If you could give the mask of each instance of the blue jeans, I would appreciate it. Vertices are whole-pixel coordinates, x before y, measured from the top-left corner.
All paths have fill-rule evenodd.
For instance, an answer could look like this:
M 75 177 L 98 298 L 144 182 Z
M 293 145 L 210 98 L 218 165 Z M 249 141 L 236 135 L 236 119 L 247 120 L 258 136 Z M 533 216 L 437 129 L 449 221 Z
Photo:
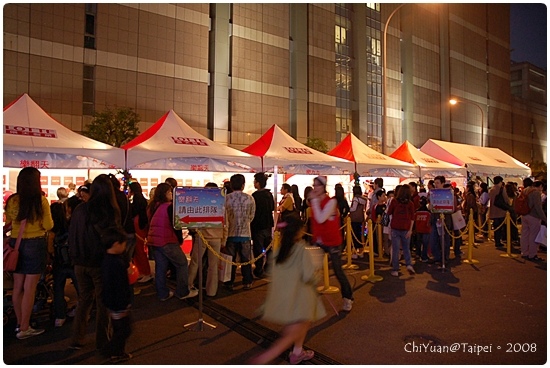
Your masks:
M 272 233 L 271 228 L 255 231 L 252 232 L 252 239 L 253 251 L 254 259 L 261 255 L 264 251 L 270 244 L 272 240 Z M 258 259 L 255 263 L 255 268 L 254 272 L 257 276 L 261 276 L 263 272 L 267 269 L 268 263 L 268 256 L 270 256 L 272 252 L 271 248 L 265 255 L 265 256 Z
M 226 249 L 230 255 L 231 254 L 233 258 L 233 262 L 235 262 L 237 254 L 239 255 L 240 259 L 240 263 L 246 263 L 250 261 L 252 253 L 252 245 L 250 240 L 240 242 L 226 241 Z M 252 273 L 252 268 L 250 264 L 241 266 L 242 278 L 242 282 L 244 285 L 251 284 L 253 280 Z M 226 284 L 233 285 L 235 279 L 237 266 L 233 265 L 231 271 L 231 280 Z
M 341 289 L 341 293 L 343 298 L 352 299 L 353 301 L 353 296 L 351 286 L 342 268 L 341 251 L 339 246 L 326 246 L 321 244 L 317 244 L 321 249 L 329 255 L 335 275 L 340 283 Z
M 159 247 L 154 246 L 155 272 L 155 284 L 157 292 L 157 296 L 161 299 L 168 297 L 170 291 L 166 283 L 166 274 L 170 263 L 176 268 L 176 286 L 175 295 L 180 298 L 189 294 L 188 277 L 188 261 L 179 244 L 174 243 Z
M 407 266 L 411 265 L 410 240 L 410 238 L 406 238 L 407 230 L 402 230 L 392 229 L 391 232 L 392 240 L 391 238 L 392 246 L 392 253 L 391 257 L 392 263 L 392 271 L 399 271 L 399 251 L 400 247 L 402 248 L 405 261 Z
M 53 276 L 54 300 L 53 299 L 54 313 L 54 317 L 57 319 L 66 319 L 66 306 L 65 295 L 64 291 L 66 283 L 67 278 L 70 278 L 72 281 L 78 296 L 80 292 L 76 278 L 76 275 L 73 266 L 62 266 L 54 263 L 54 266 L 52 270 Z
M 417 254 L 420 254 L 420 256 L 422 260 L 427 260 L 428 258 L 428 249 L 430 242 L 430 234 L 432 233 L 417 233 L 417 239 L 418 243 Z
M 361 243 L 363 227 L 363 223 L 361 222 L 351 222 L 351 226 L 353 234 L 352 236 L 353 242 L 354 247 L 356 251 L 359 251 L 363 249 L 363 244 Z M 375 252 L 376 252 L 378 248 L 374 247 Z

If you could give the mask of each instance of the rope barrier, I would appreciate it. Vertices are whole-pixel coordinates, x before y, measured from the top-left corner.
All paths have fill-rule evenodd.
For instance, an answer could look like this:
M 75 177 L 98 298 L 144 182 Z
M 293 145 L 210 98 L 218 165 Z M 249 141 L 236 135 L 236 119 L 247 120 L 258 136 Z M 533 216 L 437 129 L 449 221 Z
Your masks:
M 467 234 L 469 230 L 468 225 L 468 224 L 465 226 L 464 231 L 459 231 L 459 235 L 455 236 L 453 234 L 447 227 L 445 221 L 442 221 L 442 226 L 447 233 L 451 238 L 452 239 L 457 239 L 462 238 L 463 235 Z M 454 230 L 453 231 L 454 233 Z
M 201 231 L 197 230 L 196 232 L 199 236 L 206 247 L 220 260 L 224 262 L 229 263 L 234 266 L 244 266 L 254 264 L 258 260 L 263 257 L 265 257 L 265 255 L 274 245 L 277 238 L 278 241 L 278 237 L 275 233 L 273 239 L 266 249 L 265 253 L 263 253 L 257 257 L 253 258 L 249 261 L 244 263 L 229 261 L 222 257 L 220 253 L 216 252 L 204 237 Z
M 352 269 L 351 260 L 351 244 L 353 239 L 358 243 L 369 249 L 369 265 L 370 271 L 369 276 L 363 276 L 362 279 L 370 281 L 378 281 L 379 276 L 374 275 L 374 265 L 373 232 L 382 228 L 382 224 L 377 221 L 374 225 L 371 219 L 367 220 L 368 237 L 365 241 L 359 240 L 351 228 L 351 218 L 348 216 L 344 225 L 339 228 L 340 231 L 346 228 L 346 247 L 348 255 L 348 264 L 344 267 Z M 251 265 L 261 258 L 265 256 L 268 251 L 272 249 L 279 240 L 278 232 L 274 232 L 273 239 L 264 252 L 260 255 L 244 263 L 229 261 L 216 251 L 212 247 L 204 237 L 201 231 L 197 230 L 196 232 L 201 239 L 204 245 L 220 260 L 235 266 L 242 266 Z M 454 240 L 461 238 L 467 233 L 471 238 L 475 229 L 482 231 L 485 225 L 493 221 L 487 217 L 485 223 L 478 227 L 473 220 L 473 210 L 471 212 L 469 220 L 464 230 L 458 231 L 458 235 L 454 235 L 454 230 L 448 229 L 445 221 L 441 221 L 443 230 Z M 511 254 L 510 233 L 510 224 L 519 229 L 518 223 L 512 219 L 509 212 L 507 210 L 505 220 L 499 226 L 491 230 L 494 232 L 507 224 L 507 253 L 500 256 L 514 258 L 518 256 Z M 378 240 L 379 254 L 381 254 L 382 242 L 381 235 Z M 474 241 L 469 241 L 469 258 L 471 258 L 471 252 L 470 247 Z M 304 232 L 305 236 L 313 236 L 310 233 Z M 333 288 L 325 285 L 325 289 Z

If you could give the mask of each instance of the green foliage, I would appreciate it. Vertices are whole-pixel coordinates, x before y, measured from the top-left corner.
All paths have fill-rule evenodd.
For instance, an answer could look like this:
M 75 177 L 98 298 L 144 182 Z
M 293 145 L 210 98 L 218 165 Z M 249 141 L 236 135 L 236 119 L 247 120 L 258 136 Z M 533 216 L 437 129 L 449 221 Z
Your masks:
M 305 144 L 306 146 L 321 152 L 323 153 L 327 153 L 329 151 L 328 146 L 325 141 L 319 138 L 316 138 L 308 137 L 306 142 Z
M 532 174 L 532 176 L 537 180 L 547 180 L 547 164 L 544 162 L 536 160 L 535 160 L 527 165 L 531 168 Z
M 132 109 L 127 107 L 115 107 L 113 108 L 106 107 L 105 110 L 94 113 L 93 119 L 83 132 L 85 136 L 108 144 L 116 147 L 120 147 L 139 135 L 139 129 L 138 125 L 140 118 L 138 114 Z

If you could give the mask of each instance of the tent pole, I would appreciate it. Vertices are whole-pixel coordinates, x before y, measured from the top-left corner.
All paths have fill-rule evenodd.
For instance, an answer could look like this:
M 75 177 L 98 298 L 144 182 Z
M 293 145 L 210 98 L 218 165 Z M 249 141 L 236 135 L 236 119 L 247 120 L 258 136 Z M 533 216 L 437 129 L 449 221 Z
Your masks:
M 278 173 L 278 166 L 274 164 L 274 171 L 273 169 L 274 177 L 274 191 L 273 195 L 274 199 L 274 206 L 275 210 L 273 212 L 274 219 L 274 223 L 276 224 L 278 217 L 277 211 L 278 201 L 277 197 L 278 189 L 277 191 L 278 185 L 278 179 L 277 181 Z

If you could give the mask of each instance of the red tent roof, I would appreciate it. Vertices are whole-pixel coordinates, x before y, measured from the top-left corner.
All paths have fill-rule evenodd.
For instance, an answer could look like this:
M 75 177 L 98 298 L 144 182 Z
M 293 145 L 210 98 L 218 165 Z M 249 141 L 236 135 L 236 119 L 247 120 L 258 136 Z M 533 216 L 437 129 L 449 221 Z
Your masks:
M 274 125 L 258 139 L 242 151 L 262 158 L 263 168 L 266 172 L 275 165 L 281 168 L 281 170 L 287 173 L 313 175 L 333 175 L 350 174 L 353 170 L 353 164 L 349 161 L 325 154 L 308 147 L 297 141 L 277 125 Z
M 356 172 L 363 176 L 402 177 L 413 177 L 418 176 L 416 168 L 412 165 L 387 156 L 369 147 L 350 132 L 334 149 L 328 152 L 329 155 L 346 159 L 355 162 L 356 166 Z

